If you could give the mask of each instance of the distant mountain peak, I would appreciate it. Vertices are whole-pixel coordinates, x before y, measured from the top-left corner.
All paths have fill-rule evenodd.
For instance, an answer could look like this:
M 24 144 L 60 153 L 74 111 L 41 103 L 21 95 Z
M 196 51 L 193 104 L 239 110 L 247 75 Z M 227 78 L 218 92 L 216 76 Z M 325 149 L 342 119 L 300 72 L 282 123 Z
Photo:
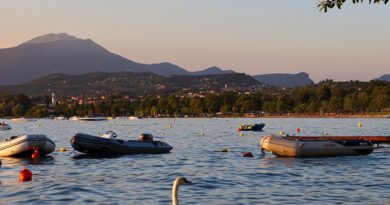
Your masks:
M 234 73 L 234 71 L 230 70 L 224 70 L 216 66 L 212 66 L 212 67 L 207 68 L 203 70 L 199 71 L 192 72 L 191 75 L 216 75 L 225 74 Z
M 181 68 L 179 66 L 169 62 L 162 62 L 160 63 L 154 63 L 149 65 L 152 66 L 166 66 L 170 67 Z
M 116 54 L 112 53 L 90 39 L 79 38 L 65 33 L 50 33 L 36 37 L 17 46 L 10 48 L 0 49 L 0 84 L 13 84 L 24 83 L 54 73 L 63 73 L 69 75 L 76 75 L 94 72 L 120 72 L 124 71 L 139 72 L 151 72 L 163 76 L 190 75 L 213 75 L 226 74 L 235 72 L 228 70 L 223 70 L 215 66 L 203 71 L 190 72 L 180 66 L 167 62 L 152 64 L 144 64 L 135 62 Z
M 390 74 L 385 74 L 380 77 L 373 80 L 388 81 L 390 82 Z
M 212 66 L 212 67 L 207 68 L 203 71 L 224 71 L 222 69 L 216 66 Z
M 52 33 L 48 33 L 50 34 L 47 34 L 40 36 L 34 38 L 21 44 L 21 45 L 34 44 L 45 43 L 57 41 L 68 41 L 81 40 L 73 36 L 69 35 L 66 33 L 56 33 L 58 34 Z

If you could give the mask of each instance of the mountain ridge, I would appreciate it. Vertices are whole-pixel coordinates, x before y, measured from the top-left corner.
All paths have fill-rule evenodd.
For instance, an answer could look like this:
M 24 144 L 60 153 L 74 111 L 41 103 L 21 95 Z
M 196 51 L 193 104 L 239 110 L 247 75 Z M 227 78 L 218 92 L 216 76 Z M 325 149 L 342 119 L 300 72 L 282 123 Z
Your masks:
M 31 39 L 19 45 L 35 44 L 38 43 L 44 43 L 56 41 L 66 41 L 66 40 L 70 41 L 80 39 L 78 40 L 83 40 L 71 35 L 69 35 L 66 33 L 59 33 L 57 34 L 51 33 L 43 35 Z
M 191 76 L 204 75 L 221 75 L 235 73 L 233 70 L 225 70 L 216 66 L 211 67 L 198 71 L 189 71 L 184 68 L 174 64 L 167 62 L 148 64 L 139 63 L 111 52 L 102 46 L 90 39 L 83 39 L 64 33 L 49 33 L 31 39 L 15 47 L 0 49 L 0 85 L 20 84 L 55 73 L 61 73 L 73 75 L 77 75 L 94 72 L 121 72 L 125 71 L 132 72 L 151 72 L 166 77 L 177 75 L 187 75 Z M 254 75 L 260 82 L 276 86 L 279 86 L 278 82 L 287 81 L 295 81 L 292 75 L 288 76 L 293 80 L 277 78 L 273 81 L 261 78 L 261 75 Z M 312 79 L 305 79 L 304 85 L 310 84 Z
M 133 96 L 149 94 L 154 95 L 166 95 L 185 90 L 200 91 L 208 91 L 212 90 L 219 91 L 226 88 L 238 90 L 245 90 L 255 88 L 260 88 L 263 86 L 250 76 L 243 73 L 232 73 L 224 75 L 206 75 L 202 76 L 192 75 L 172 76 L 166 77 L 149 72 L 145 73 L 121 72 L 108 73 L 106 72 L 93 72 L 79 75 L 72 75 L 60 73 L 51 74 L 41 78 L 19 85 L 6 85 L 0 86 L 0 92 L 13 93 L 24 93 L 30 96 L 35 96 L 50 95 L 52 92 L 60 94 L 63 96 L 78 95 L 95 96 L 115 94 L 122 95 L 129 95 Z
M 385 74 L 381 76 L 373 80 L 377 80 L 386 81 L 390 82 L 390 74 Z
M 58 72 L 62 73 L 75 75 L 97 71 L 102 72 L 119 72 L 123 71 L 140 72 L 152 72 L 163 76 L 178 75 L 193 75 L 193 72 L 190 72 L 176 65 L 167 62 L 151 64 L 144 64 L 133 61 L 113 53 L 90 39 L 83 39 L 63 33 L 55 34 L 51 33 L 33 38 L 17 46 L 9 48 L 4 48 L 0 49 L 0 71 L 3 75 L 0 75 L 0 84 L 18 84 L 27 82 L 34 79 Z M 203 74 L 201 70 L 197 74 Z M 23 72 L 23 75 L 18 74 Z
M 265 83 L 263 84 L 279 87 L 290 87 L 305 86 L 310 85 L 315 83 L 309 78 L 309 74 L 305 72 L 300 72 L 295 74 L 285 73 L 276 73 L 270 74 L 254 75 L 253 77 L 260 82 Z

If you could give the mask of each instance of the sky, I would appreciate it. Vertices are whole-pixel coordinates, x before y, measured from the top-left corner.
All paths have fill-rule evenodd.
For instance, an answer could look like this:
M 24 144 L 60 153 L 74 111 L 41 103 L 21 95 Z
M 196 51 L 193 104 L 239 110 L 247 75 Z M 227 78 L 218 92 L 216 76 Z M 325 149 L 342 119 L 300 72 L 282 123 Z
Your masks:
M 140 63 L 149 63 L 170 62 L 191 71 L 200 70 L 213 66 L 252 74 L 307 72 L 314 81 L 333 79 L 338 81 L 353 80 L 365 81 L 390 73 L 390 22 L 390 5 L 351 4 L 352 0 L 348 1 L 341 10 L 335 9 L 325 13 L 319 12 L 316 6 L 317 0 L 276 1 L 272 0 L 124 0 L 36 0 L 32 1 L 18 0 L 2 0 L 0 10 L 0 48 L 12 47 L 39 35 L 65 32 L 80 38 L 93 40 L 112 52 Z

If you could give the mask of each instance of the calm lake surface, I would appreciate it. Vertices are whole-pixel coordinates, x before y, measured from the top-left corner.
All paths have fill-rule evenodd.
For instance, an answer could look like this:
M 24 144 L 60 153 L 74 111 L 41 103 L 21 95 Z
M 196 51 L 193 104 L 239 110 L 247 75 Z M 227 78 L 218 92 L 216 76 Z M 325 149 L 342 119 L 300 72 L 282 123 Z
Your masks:
M 117 120 L 101 122 L 89 122 L 40 120 L 33 122 L 14 123 L 9 120 L 4 120 L 14 128 L 9 131 L 0 131 L 0 138 L 27 133 L 45 134 L 55 141 L 57 150 L 64 146 L 69 150 L 64 153 L 56 151 L 48 157 L 42 158 L 36 163 L 29 159 L 19 159 L 3 158 L 0 170 L 0 204 L 16 203 L 45 204 L 74 204 L 97 203 L 120 204 L 171 204 L 171 185 L 176 176 L 184 176 L 194 184 L 180 186 L 179 197 L 182 204 L 390 204 L 390 149 L 377 149 L 372 155 L 325 158 L 278 158 L 269 153 L 262 157 L 259 148 L 259 141 L 262 136 L 283 131 L 294 135 L 296 127 L 301 129 L 301 135 L 321 135 L 325 132 L 336 135 L 390 135 L 390 119 L 269 119 L 265 118 L 255 119 L 197 119 L 165 119 Z M 115 131 L 121 139 L 136 139 L 140 133 L 152 133 L 156 140 L 164 141 L 174 147 L 171 153 L 159 155 L 134 155 L 104 158 L 88 157 L 79 154 L 75 157 L 69 142 L 71 136 L 78 132 L 100 135 L 107 130 Z M 242 136 L 235 130 L 240 123 L 265 123 L 264 132 L 247 132 Z M 21 183 L 17 181 L 19 172 L 26 165 L 34 174 L 32 182 Z M 255 158 L 242 158 L 242 154 L 249 151 L 254 154 Z M 229 153 L 215 152 L 228 147 Z M 364 127 L 356 127 L 360 121 Z M 167 127 L 172 123 L 172 128 Z

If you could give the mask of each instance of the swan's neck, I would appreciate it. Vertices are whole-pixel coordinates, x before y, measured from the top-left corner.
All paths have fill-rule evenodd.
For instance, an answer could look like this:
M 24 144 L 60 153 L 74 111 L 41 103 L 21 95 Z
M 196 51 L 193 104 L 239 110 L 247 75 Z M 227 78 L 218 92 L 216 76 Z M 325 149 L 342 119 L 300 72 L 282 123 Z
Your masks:
M 179 185 L 177 185 L 179 184 L 175 182 L 172 188 L 172 204 L 175 205 L 179 205 L 177 194 Z

